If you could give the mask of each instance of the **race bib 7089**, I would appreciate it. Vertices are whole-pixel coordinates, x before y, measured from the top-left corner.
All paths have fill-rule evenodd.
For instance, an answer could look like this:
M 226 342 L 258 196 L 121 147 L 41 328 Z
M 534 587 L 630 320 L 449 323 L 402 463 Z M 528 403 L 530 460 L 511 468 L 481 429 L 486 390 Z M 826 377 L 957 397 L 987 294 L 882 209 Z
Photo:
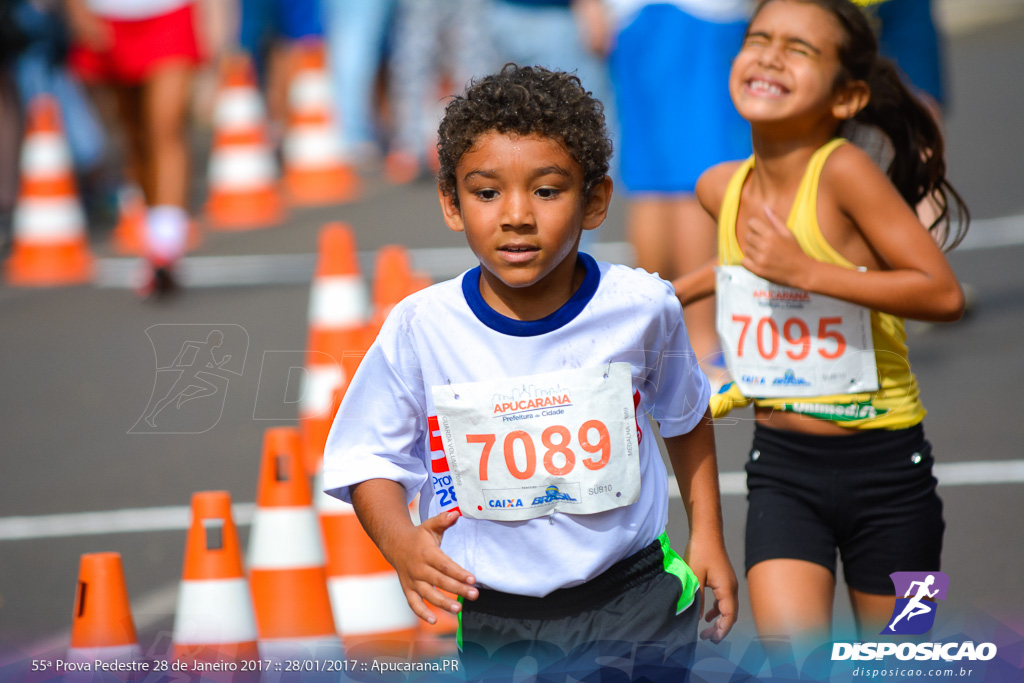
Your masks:
M 596 367 L 470 383 L 435 386 L 432 390 L 441 436 L 462 514 L 474 518 L 509 521 L 526 520 L 557 512 L 571 514 L 591 514 L 629 505 L 638 500 L 640 485 L 639 452 L 629 363 L 619 362 Z

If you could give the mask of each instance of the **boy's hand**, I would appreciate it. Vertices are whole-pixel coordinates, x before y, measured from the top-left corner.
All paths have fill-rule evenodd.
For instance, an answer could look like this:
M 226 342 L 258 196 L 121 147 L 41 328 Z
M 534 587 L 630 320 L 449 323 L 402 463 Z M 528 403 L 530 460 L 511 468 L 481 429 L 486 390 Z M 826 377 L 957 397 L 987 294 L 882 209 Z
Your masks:
M 433 604 L 455 615 L 460 611 L 461 605 L 442 593 L 439 588 L 475 601 L 479 594 L 475 586 L 475 577 L 451 560 L 439 547 L 445 531 L 456 523 L 460 515 L 457 511 L 449 511 L 424 521 L 420 526 L 411 528 L 402 534 L 398 552 L 390 553 L 393 566 L 396 570 L 410 607 L 418 617 L 431 624 L 436 623 L 436 617 L 426 603 Z
M 712 543 L 705 546 L 692 542 L 687 544 L 684 559 L 694 572 L 701 585 L 700 596 L 700 611 L 704 614 L 704 588 L 710 588 L 715 596 L 714 604 L 704 615 L 705 620 L 713 623 L 700 633 L 700 638 L 705 640 L 710 639 L 715 643 L 720 642 L 730 631 L 737 619 L 738 597 L 738 582 L 725 550 L 720 543 Z

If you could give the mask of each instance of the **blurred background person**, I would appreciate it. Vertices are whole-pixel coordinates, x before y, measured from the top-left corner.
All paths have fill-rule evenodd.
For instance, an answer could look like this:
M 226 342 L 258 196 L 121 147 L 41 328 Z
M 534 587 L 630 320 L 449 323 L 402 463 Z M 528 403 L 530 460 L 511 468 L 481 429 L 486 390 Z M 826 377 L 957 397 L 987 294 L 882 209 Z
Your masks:
M 14 21 L 15 0 L 0 0 L 0 258 L 4 257 L 9 246 L 13 213 L 18 187 L 18 160 L 21 131 L 21 120 L 17 89 L 14 80 L 14 62 L 28 41 Z
M 141 187 L 147 203 L 145 250 L 151 273 L 143 293 L 164 293 L 174 289 L 174 266 L 184 253 L 189 226 L 187 198 L 189 172 L 188 115 L 193 70 L 201 59 L 194 26 L 194 4 L 192 0 L 66 0 L 67 14 L 73 38 L 70 61 L 78 74 L 88 83 L 111 90 L 116 99 L 119 128 L 125 136 L 126 178 Z
M 853 0 L 861 5 L 874 21 L 878 37 L 880 54 L 890 59 L 896 64 L 909 87 L 939 117 L 946 101 L 945 82 L 944 53 L 941 36 L 935 25 L 933 0 Z
M 87 213 L 93 218 L 104 211 L 112 214 L 116 192 L 116 181 L 104 175 L 107 141 L 102 122 L 80 82 L 69 69 L 67 63 L 70 37 L 62 10 L 62 0 L 14 0 L 10 19 L 24 42 L 14 61 L 14 74 L 22 111 L 26 111 L 32 102 L 42 95 L 53 97 L 60 109 L 63 129 L 70 151 L 79 189 Z
M 308 41 L 319 41 L 323 39 L 323 26 L 320 0 L 239 0 L 239 47 L 251 57 L 265 94 L 270 138 L 275 145 L 279 145 L 287 123 L 288 111 L 288 86 L 300 43 Z M 377 0 L 373 0 L 366 5 L 376 4 Z
M 359 167 L 375 166 L 382 156 L 381 142 L 383 134 L 378 113 L 378 83 L 397 0 L 322 0 L 323 7 L 325 39 L 331 80 L 336 125 L 339 132 L 343 158 Z
M 491 10 L 491 0 L 398 0 L 388 65 L 389 81 L 388 93 L 392 114 L 392 132 L 386 164 L 387 179 L 396 184 L 408 183 L 418 178 L 427 169 L 437 171 L 436 132 L 444 106 L 443 98 L 463 89 L 471 78 L 492 71 L 497 65 L 488 30 L 488 14 Z
M 499 64 L 514 62 L 521 65 L 538 65 L 550 69 L 574 73 L 579 77 L 583 87 L 603 103 L 608 131 L 613 143 L 613 155 L 618 152 L 620 138 L 614 98 L 604 43 L 607 39 L 607 21 L 604 8 L 590 0 L 492 0 L 488 16 L 491 36 Z M 585 251 L 597 238 L 600 229 L 583 232 L 581 247 Z M 612 175 L 617 182 L 618 174 L 613 165 Z
M 491 38 L 500 63 L 514 62 L 521 65 L 538 65 L 550 69 L 574 73 L 580 78 L 582 85 L 604 104 L 606 121 L 610 132 L 614 132 L 613 143 L 617 141 L 617 123 L 614 115 L 615 107 L 604 44 L 592 49 L 594 40 L 603 43 L 607 38 L 604 24 L 594 26 L 593 21 L 604 21 L 603 10 L 599 5 L 596 9 L 601 13 L 594 17 L 595 6 L 590 0 L 492 0 L 488 16 Z
M 635 251 L 636 265 L 669 280 L 689 272 L 713 259 L 716 251 L 716 227 L 693 195 L 697 178 L 708 167 L 726 160 L 745 158 L 751 153 L 749 126 L 737 114 L 728 93 L 728 76 L 732 60 L 740 48 L 753 3 L 748 0 L 676 0 L 656 2 L 641 0 L 604 0 L 606 28 L 600 29 L 600 19 L 592 19 L 592 46 L 607 49 L 621 132 L 619 165 L 628 200 L 626 234 Z M 693 349 L 713 384 L 724 369 L 714 324 L 715 306 L 713 299 L 686 308 L 685 318 Z M 590 15 L 601 0 L 588 0 Z

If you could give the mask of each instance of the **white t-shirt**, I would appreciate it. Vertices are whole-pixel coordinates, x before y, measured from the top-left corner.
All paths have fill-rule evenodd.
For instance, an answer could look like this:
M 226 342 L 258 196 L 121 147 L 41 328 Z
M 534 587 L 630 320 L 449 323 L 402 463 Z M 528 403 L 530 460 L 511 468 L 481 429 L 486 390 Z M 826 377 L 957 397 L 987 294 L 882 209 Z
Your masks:
M 631 21 L 640 11 L 644 6 L 656 4 L 672 4 L 694 17 L 717 23 L 728 23 L 749 19 L 755 4 L 754 0 L 662 0 L 655 2 L 648 0 L 603 0 L 613 16 L 614 25 L 620 28 Z
M 393 310 L 351 382 L 327 440 L 324 463 L 324 490 L 348 503 L 351 485 L 373 478 L 391 479 L 404 485 L 409 503 L 420 492 L 420 515 L 423 520 L 457 505 L 433 402 L 433 388 L 623 363 L 629 364 L 633 402 L 639 434 L 640 493 L 636 503 L 593 514 L 554 513 L 525 521 L 496 521 L 463 516 L 443 535 L 442 550 L 476 577 L 479 585 L 504 592 L 541 597 L 555 590 L 583 583 L 656 540 L 667 525 L 668 494 L 666 469 L 648 424 L 648 415 L 658 422 L 663 436 L 681 435 L 695 427 L 708 407 L 709 383 L 697 364 L 688 339 L 680 305 L 668 283 L 641 270 L 602 263 L 580 253 L 587 270 L 582 286 L 561 309 L 539 321 L 517 321 L 498 314 L 484 302 L 479 291 L 479 267 L 408 297 Z
M 87 0 L 87 5 L 91 11 L 102 17 L 120 20 L 135 20 L 148 19 L 172 12 L 192 3 L 194 0 Z

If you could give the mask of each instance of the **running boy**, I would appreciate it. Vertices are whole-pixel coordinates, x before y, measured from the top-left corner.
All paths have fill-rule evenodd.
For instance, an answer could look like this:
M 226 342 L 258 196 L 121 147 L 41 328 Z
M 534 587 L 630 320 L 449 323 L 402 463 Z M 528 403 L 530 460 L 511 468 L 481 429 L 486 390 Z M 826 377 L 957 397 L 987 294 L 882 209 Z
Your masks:
M 463 656 L 526 641 L 538 646 L 530 654 L 571 651 L 593 641 L 663 641 L 667 652 L 693 652 L 702 586 L 713 588 L 715 604 L 705 617 L 718 620 L 700 635 L 719 641 L 736 619 L 736 580 L 723 544 L 714 439 L 708 413 L 709 388 L 690 348 L 679 304 L 669 284 L 643 271 L 598 262 L 577 250 L 582 231 L 599 227 L 606 215 L 613 187 L 606 174 L 611 150 L 600 104 L 569 74 L 507 64 L 501 72 L 475 82 L 448 105 L 439 132 L 439 197 L 445 223 L 465 235 L 481 266 L 409 297 L 394 309 L 351 382 L 326 445 L 324 479 L 327 492 L 353 504 L 365 529 L 397 571 L 410 606 L 424 621 L 435 623 L 429 604 L 459 615 Z M 690 534 L 683 560 L 671 550 L 667 536 L 668 477 L 647 417 L 658 421 L 687 511 Z M 414 527 L 406 507 L 419 492 L 422 524 Z M 457 603 L 437 589 L 459 595 Z

